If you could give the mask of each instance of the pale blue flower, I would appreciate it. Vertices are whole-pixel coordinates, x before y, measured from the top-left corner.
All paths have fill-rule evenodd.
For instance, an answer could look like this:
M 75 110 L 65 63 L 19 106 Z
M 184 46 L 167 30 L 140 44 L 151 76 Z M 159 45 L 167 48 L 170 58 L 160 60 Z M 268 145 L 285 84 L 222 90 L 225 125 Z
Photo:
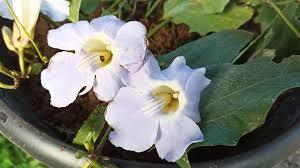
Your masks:
M 192 69 L 186 65 L 185 58 L 181 56 L 176 58 L 168 68 L 162 71 L 154 57 L 150 55 L 145 63 L 139 71 L 133 74 L 125 73 L 122 79 L 126 86 L 121 88 L 112 102 L 108 105 L 105 118 L 108 123 L 114 130 L 109 137 L 110 141 L 117 147 L 121 147 L 127 150 L 138 152 L 142 152 L 150 148 L 154 145 L 160 158 L 165 159 L 170 162 L 174 162 L 182 156 L 190 144 L 203 141 L 204 137 L 196 123 L 200 122 L 200 114 L 199 109 L 200 95 L 203 90 L 211 81 L 204 76 L 206 69 L 204 68 Z
M 136 72 L 143 65 L 147 46 L 146 39 L 146 28 L 141 23 L 136 21 L 124 22 L 111 15 L 94 19 L 90 23 L 87 21 L 80 21 L 76 23 L 68 23 L 54 30 L 50 30 L 48 34 L 48 45 L 61 50 L 72 51 L 76 52 L 60 52 L 51 58 L 48 68 L 42 71 L 41 76 L 42 86 L 51 92 L 51 105 L 58 107 L 65 107 L 74 101 L 78 94 L 83 95 L 93 88 L 96 95 L 102 101 L 111 101 L 122 85 L 121 78 L 121 73 L 124 68 L 131 72 Z

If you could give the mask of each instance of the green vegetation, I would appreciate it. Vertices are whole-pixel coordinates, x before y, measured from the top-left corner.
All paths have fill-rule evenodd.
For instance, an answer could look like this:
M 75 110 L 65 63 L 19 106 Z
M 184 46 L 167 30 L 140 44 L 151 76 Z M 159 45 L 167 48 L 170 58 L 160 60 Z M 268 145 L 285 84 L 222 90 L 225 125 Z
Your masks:
M 0 149 L 1 147 L 0 154 L 0 167 L 3 168 L 46 168 L 46 166 L 45 166 L 37 160 L 33 159 L 30 155 L 28 155 L 22 151 L 13 144 L 6 139 L 6 138 L 1 135 L 0 136 Z

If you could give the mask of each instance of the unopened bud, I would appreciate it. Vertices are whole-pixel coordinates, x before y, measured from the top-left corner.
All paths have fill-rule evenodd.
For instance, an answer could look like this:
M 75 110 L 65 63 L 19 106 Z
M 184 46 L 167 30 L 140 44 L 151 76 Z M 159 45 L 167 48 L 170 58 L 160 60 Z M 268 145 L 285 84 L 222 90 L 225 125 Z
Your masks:
M 8 27 L 4 26 L 2 29 L 2 35 L 5 43 L 7 47 L 10 51 L 12 51 L 16 52 L 16 49 L 13 43 L 12 38 L 13 34 L 12 30 Z

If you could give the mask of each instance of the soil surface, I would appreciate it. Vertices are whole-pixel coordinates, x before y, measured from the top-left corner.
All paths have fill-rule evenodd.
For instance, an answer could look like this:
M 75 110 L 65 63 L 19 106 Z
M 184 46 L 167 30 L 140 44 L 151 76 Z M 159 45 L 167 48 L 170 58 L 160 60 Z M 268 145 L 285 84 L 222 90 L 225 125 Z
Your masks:
M 50 96 L 47 90 L 44 89 L 41 85 L 39 76 L 33 76 L 30 80 L 24 81 L 23 85 L 28 91 L 34 95 L 32 102 L 32 105 L 37 116 L 41 120 L 52 127 L 56 128 L 60 132 L 65 135 L 65 141 L 70 142 L 76 133 L 90 113 L 100 102 L 92 91 L 85 95 L 78 97 L 75 102 L 65 108 L 56 108 L 50 105 Z M 177 25 L 169 23 L 149 39 L 149 48 L 154 55 L 158 56 L 169 52 L 188 42 L 198 39 L 200 35 L 196 33 L 190 33 L 188 26 L 181 24 Z M 191 159 L 199 161 L 199 157 L 203 160 L 207 160 L 215 158 L 220 158 L 229 155 L 235 154 L 245 149 L 250 148 L 259 144 L 247 145 L 243 139 L 241 141 L 243 148 L 233 147 L 215 147 L 203 148 L 200 153 L 193 151 L 191 153 Z M 147 151 L 141 154 L 127 151 L 114 147 L 108 142 L 104 148 L 104 155 L 116 157 L 131 160 L 139 160 L 153 162 L 158 162 L 162 161 L 158 157 L 155 149 Z M 142 0 L 141 2 L 136 4 L 136 10 L 131 13 L 123 13 L 123 19 L 128 20 L 137 20 L 142 22 L 147 27 L 148 31 L 160 22 L 160 18 L 162 17 L 162 3 L 149 18 L 145 19 L 144 16 L 146 5 Z M 36 39 L 38 42 L 43 53 L 50 58 L 58 51 L 47 46 L 47 34 L 48 30 L 54 28 L 45 20 L 40 17 L 36 30 Z M 246 29 L 256 33 L 260 32 L 256 25 L 251 21 L 241 27 L 241 29 Z M 94 16 L 99 16 L 102 9 L 98 9 L 94 14 Z M 250 139 L 256 136 L 254 132 L 254 135 L 250 135 L 244 139 L 250 138 Z M 258 131 L 263 128 L 268 127 L 268 123 L 267 126 L 262 126 Z M 269 124 L 270 129 L 274 129 Z M 273 108 L 278 109 L 278 106 Z

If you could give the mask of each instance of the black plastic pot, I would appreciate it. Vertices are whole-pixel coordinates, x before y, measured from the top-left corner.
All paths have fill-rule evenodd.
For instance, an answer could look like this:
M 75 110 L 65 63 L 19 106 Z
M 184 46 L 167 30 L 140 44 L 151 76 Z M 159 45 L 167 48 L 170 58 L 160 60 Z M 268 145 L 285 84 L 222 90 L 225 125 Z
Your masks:
M 300 124 L 299 120 L 300 112 L 300 90 L 293 90 L 286 93 L 280 98 L 272 109 L 265 124 L 254 132 L 243 137 L 240 141 L 238 147 L 221 147 L 223 146 L 201 148 L 190 151 L 190 156 L 192 163 L 192 167 L 222 167 L 226 168 L 257 167 L 271 167 L 276 164 L 285 159 L 300 147 Z M 33 95 L 27 95 L 21 90 L 16 91 L 6 90 L 0 90 L 0 132 L 16 145 L 23 150 L 37 159 L 52 167 L 80 167 L 86 162 L 86 158 L 76 159 L 75 154 L 78 150 L 77 148 L 60 140 L 59 136 L 50 126 L 42 124 L 31 109 L 28 97 Z M 113 158 L 113 162 L 118 166 L 122 168 L 150 168 L 154 167 L 165 168 L 176 167 L 176 165 L 167 163 L 149 163 L 125 160 Z M 0 54 L 2 58 L 8 55 L 1 38 Z

